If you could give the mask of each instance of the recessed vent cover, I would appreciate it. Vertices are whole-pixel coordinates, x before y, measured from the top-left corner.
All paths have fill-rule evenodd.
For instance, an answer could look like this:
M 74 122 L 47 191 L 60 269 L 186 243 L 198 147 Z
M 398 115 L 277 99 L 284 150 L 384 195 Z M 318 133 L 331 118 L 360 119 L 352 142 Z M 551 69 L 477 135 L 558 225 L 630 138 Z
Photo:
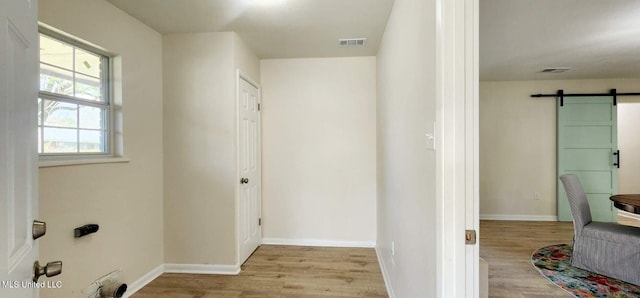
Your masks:
M 339 39 L 339 45 L 342 47 L 360 47 L 365 45 L 366 39 L 367 38 L 355 38 L 351 39 Z
M 567 71 L 571 69 L 570 67 L 549 67 L 551 68 L 546 68 L 540 71 L 540 73 L 561 73 Z

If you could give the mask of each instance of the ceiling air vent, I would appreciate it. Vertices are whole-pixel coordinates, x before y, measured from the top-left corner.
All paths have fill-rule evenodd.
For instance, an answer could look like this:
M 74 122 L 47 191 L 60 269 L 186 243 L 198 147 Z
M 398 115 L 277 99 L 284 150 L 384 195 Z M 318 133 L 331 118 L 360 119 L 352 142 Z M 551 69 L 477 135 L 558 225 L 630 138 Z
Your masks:
M 339 45 L 342 47 L 357 47 L 364 46 L 365 44 L 366 38 L 355 38 L 351 39 L 339 39 Z
M 570 67 L 549 67 L 551 68 L 546 68 L 540 71 L 540 73 L 561 73 L 567 71 L 571 69 Z

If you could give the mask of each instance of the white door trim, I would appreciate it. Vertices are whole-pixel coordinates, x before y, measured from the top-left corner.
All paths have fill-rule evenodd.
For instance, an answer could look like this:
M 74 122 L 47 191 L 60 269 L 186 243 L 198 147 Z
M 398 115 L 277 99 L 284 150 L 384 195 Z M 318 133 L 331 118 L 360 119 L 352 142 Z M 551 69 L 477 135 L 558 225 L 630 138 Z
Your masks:
M 436 163 L 437 173 L 436 205 L 437 211 L 437 297 L 475 297 L 479 295 L 478 276 L 479 252 L 478 245 L 469 246 L 465 245 L 464 229 L 475 229 L 479 236 L 478 179 L 479 175 L 478 164 L 478 46 L 478 0 L 436 0 L 436 102 L 437 107 L 436 120 L 438 138 Z
M 239 90 L 240 79 L 242 79 L 249 83 L 255 87 L 256 87 L 260 92 L 261 88 L 260 84 L 259 84 L 249 76 L 244 73 L 238 69 L 237 72 L 237 85 L 238 89 L 236 90 Z
M 235 219 L 236 255 L 236 265 L 239 269 L 242 264 L 243 260 L 240 260 L 240 248 L 241 244 L 240 225 L 240 186 L 239 182 L 241 177 L 240 168 L 240 155 L 238 146 L 240 143 L 240 131 L 238 126 L 238 122 L 240 118 L 240 83 L 242 79 L 257 89 L 259 98 L 257 102 L 261 103 L 262 99 L 262 94 L 260 85 L 250 77 L 237 69 L 236 72 L 236 116 L 235 120 L 236 142 L 236 169 L 235 206 L 235 213 L 236 221 Z M 258 132 L 259 145 L 258 149 L 261 155 L 261 116 L 259 112 L 258 121 L 260 125 Z M 260 179 L 261 181 L 261 173 L 259 173 Z M 260 193 L 260 201 L 262 197 Z

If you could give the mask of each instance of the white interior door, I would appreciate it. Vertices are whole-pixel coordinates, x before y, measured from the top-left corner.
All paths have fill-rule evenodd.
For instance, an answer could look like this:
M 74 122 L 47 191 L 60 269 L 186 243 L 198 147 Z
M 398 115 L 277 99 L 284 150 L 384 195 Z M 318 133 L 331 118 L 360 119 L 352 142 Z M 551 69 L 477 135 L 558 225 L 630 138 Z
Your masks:
M 0 0 L 0 158 L 0 283 L 0 297 L 5 298 L 14 297 L 29 298 L 38 296 L 37 287 L 30 282 L 33 276 L 33 265 L 38 256 L 37 240 L 32 240 L 32 230 L 33 220 L 37 213 L 37 124 L 38 52 L 39 48 L 37 26 L 37 0 Z
M 261 155 L 260 135 L 261 130 L 259 104 L 260 100 L 258 87 L 239 76 L 238 105 L 239 114 L 238 133 L 239 179 L 239 220 L 238 224 L 239 234 L 239 264 L 244 263 L 246 260 L 261 243 L 262 236 L 261 229 Z

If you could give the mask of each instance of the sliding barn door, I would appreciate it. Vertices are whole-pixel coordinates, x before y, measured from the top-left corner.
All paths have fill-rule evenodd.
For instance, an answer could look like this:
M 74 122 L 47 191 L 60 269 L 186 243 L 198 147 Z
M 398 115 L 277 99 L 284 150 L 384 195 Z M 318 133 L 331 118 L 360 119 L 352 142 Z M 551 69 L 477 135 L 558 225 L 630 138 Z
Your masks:
M 618 162 L 617 147 L 617 106 L 613 104 L 613 99 L 610 95 L 599 97 L 567 97 L 562 101 L 558 100 L 557 115 L 557 156 L 558 176 L 568 173 L 573 173 L 577 175 L 582 183 L 588 198 L 593 220 L 610 222 L 616 220 L 616 213 L 609 197 L 617 192 L 617 165 L 613 165 Z M 558 182 L 558 220 L 563 221 L 571 221 L 572 217 L 564 188 Z

